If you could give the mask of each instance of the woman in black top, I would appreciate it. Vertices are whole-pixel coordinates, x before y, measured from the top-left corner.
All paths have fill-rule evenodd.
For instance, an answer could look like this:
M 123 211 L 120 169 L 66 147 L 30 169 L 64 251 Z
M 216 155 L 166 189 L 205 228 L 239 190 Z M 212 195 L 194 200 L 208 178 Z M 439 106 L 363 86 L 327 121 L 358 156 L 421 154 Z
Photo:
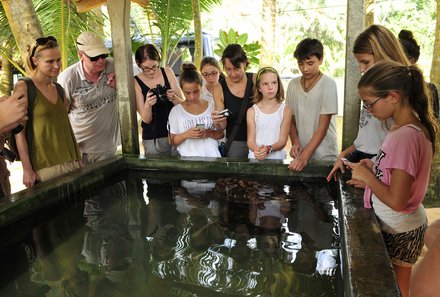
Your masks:
M 168 137 L 167 124 L 169 112 L 173 106 L 183 101 L 183 95 L 173 71 L 169 68 L 163 68 L 159 66 L 160 62 L 160 56 L 154 45 L 148 44 L 139 47 L 136 51 L 135 56 L 136 64 L 143 71 L 134 77 L 134 81 L 136 100 L 136 108 L 142 119 L 142 135 L 144 151 L 145 155 L 152 155 L 161 154 L 170 155 L 174 151 L 168 141 Z
M 252 105 L 252 99 L 254 92 L 254 74 L 250 73 L 246 73 L 246 69 L 249 63 L 246 54 L 241 46 L 237 44 L 229 44 L 224 51 L 221 60 L 225 71 L 227 75 L 225 79 L 219 82 L 214 89 L 215 110 L 213 113 L 213 121 L 218 129 L 226 129 L 226 138 L 232 142 L 227 155 L 228 157 L 247 158 L 248 154 L 247 139 L 246 114 L 247 109 Z M 231 113 L 229 117 L 218 116 L 218 112 L 225 109 L 229 109 Z M 242 119 L 239 119 L 242 102 L 244 105 L 244 113 Z M 236 124 L 238 128 L 236 135 L 231 135 Z

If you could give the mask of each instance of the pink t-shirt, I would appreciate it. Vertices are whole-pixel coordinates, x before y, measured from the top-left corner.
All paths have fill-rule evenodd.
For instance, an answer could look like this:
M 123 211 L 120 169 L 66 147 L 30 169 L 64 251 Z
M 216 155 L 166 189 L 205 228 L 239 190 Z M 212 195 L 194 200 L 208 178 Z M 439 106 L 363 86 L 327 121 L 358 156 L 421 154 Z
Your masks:
M 373 167 L 373 171 L 378 179 L 390 186 L 392 174 L 391 176 L 392 169 L 400 169 L 409 173 L 414 179 L 411 190 L 411 195 L 407 205 L 401 212 L 409 214 L 415 211 L 421 203 L 426 193 L 430 177 L 430 171 L 433 154 L 431 142 L 425 136 L 422 130 L 418 127 L 414 125 L 406 125 L 396 130 L 392 131 L 387 135 L 377 156 L 375 165 Z M 372 194 L 371 189 L 367 186 L 364 193 L 364 207 L 371 208 L 371 198 Z

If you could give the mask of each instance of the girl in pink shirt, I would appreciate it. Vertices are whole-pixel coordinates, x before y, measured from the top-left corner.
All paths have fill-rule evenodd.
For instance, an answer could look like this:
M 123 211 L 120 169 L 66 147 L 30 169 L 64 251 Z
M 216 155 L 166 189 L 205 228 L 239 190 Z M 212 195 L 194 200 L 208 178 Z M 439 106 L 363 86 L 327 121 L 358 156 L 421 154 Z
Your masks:
M 422 204 L 429 183 L 431 163 L 434 151 L 435 137 L 437 128 L 435 124 L 426 89 L 426 85 L 421 70 L 414 66 L 405 66 L 399 63 L 391 61 L 383 61 L 376 64 L 363 75 L 358 84 L 358 92 L 364 107 L 380 120 L 384 120 L 390 117 L 394 120 L 394 124 L 387 135 L 374 164 L 366 159 L 357 164 L 349 163 L 353 178 L 366 184 L 364 196 L 364 207 L 373 209 L 378 219 L 387 249 L 395 271 L 397 280 L 403 297 L 409 296 L 409 283 L 412 266 L 417 260 L 423 246 L 423 239 L 427 224 L 426 214 Z

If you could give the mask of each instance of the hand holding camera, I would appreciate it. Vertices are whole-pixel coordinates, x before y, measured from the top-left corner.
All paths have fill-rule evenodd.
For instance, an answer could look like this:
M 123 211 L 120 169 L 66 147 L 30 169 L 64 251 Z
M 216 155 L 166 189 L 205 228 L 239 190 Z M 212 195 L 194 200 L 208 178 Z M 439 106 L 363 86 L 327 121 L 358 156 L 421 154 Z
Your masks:
M 231 115 L 231 111 L 230 113 L 229 109 L 225 109 L 225 110 L 220 111 L 216 114 L 219 115 L 221 115 L 223 117 L 229 117 Z
M 158 84 L 157 83 L 156 88 L 154 88 L 150 89 L 150 92 L 156 96 L 157 100 L 157 102 L 161 102 L 164 103 L 170 100 L 168 98 L 167 92 L 169 89 L 165 86 Z M 173 94 L 174 96 L 174 93 Z

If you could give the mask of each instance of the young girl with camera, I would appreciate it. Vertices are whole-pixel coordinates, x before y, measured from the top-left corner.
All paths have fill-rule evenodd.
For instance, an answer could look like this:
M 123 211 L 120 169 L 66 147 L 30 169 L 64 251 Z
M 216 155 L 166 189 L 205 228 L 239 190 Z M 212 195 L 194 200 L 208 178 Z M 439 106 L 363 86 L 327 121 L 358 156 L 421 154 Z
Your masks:
M 352 178 L 366 184 L 364 195 L 364 207 L 373 208 L 379 223 L 387 250 L 393 265 L 401 292 L 404 297 L 409 296 L 409 283 L 411 270 L 422 250 L 424 234 L 427 227 L 427 218 L 422 202 L 426 193 L 430 178 L 431 164 L 435 148 L 436 128 L 423 75 L 420 69 L 414 66 L 408 66 L 392 61 L 381 61 L 372 66 L 361 78 L 358 85 L 358 92 L 364 106 L 379 120 L 385 120 L 391 117 L 394 123 L 384 141 L 376 158 L 374 166 L 371 160 L 365 158 L 358 163 L 352 163 L 348 165 L 352 170 Z
M 287 140 L 291 122 L 292 114 L 289 108 L 287 108 L 284 102 L 284 90 L 278 73 L 273 67 L 264 67 L 259 70 L 256 77 L 256 89 L 254 97 L 254 105 L 247 110 L 247 144 L 249 148 L 248 158 L 261 160 L 266 159 L 279 159 L 284 160 L 286 156 L 285 147 Z
M 176 146 L 180 156 L 217 157 L 220 157 L 217 139 L 223 138 L 223 131 L 217 131 L 211 117 L 214 108 L 214 104 L 205 100 L 201 100 L 202 77 L 193 63 L 182 64 L 182 70 L 179 79 L 180 86 L 186 99 L 183 103 L 174 106 L 169 115 L 169 136 L 171 145 Z

